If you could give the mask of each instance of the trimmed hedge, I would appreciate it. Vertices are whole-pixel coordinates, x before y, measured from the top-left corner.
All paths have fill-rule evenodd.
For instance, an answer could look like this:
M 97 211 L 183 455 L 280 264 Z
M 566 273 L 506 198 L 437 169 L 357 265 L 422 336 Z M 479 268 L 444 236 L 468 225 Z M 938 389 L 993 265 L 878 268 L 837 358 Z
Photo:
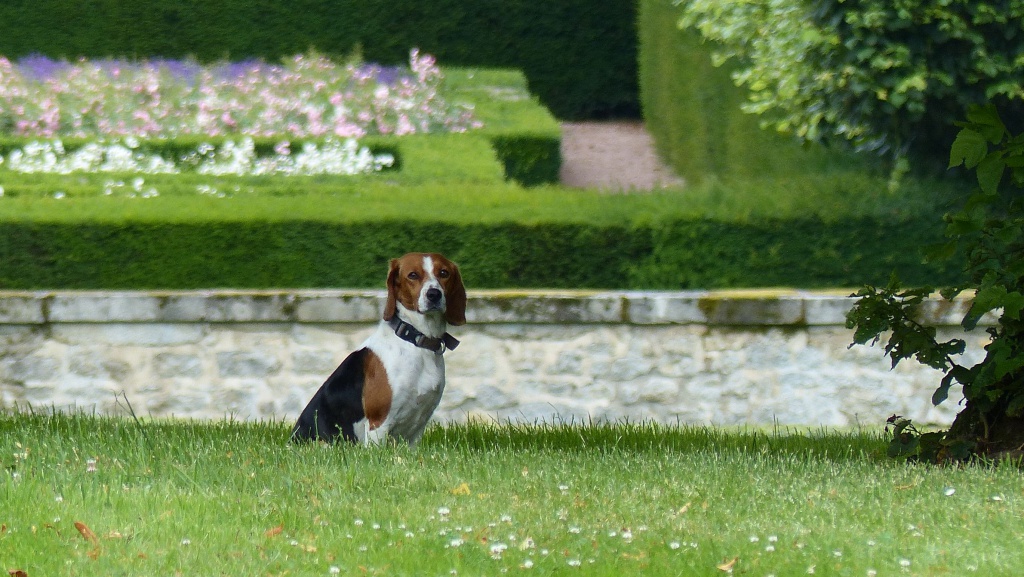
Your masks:
M 519 135 L 500 135 L 492 138 L 491 143 L 496 155 L 503 165 L 506 178 L 527 186 L 558 183 L 560 179 L 560 170 L 562 161 L 560 139 L 547 136 Z
M 767 176 L 789 176 L 840 169 L 872 169 L 876 159 L 863 155 L 831 151 L 819 146 L 804 146 L 795 139 L 760 129 L 758 116 L 745 113 L 739 108 L 745 99 L 745 91 L 735 86 L 731 78 L 732 68 L 728 65 L 713 67 L 710 49 L 697 34 L 679 30 L 680 8 L 670 0 L 639 0 L 639 86 L 644 117 L 660 154 L 679 174 L 692 183 L 713 177 L 759 178 Z
M 388 259 L 408 251 L 440 251 L 459 263 L 470 288 L 565 288 L 698 289 L 779 286 L 829 287 L 884 283 L 895 268 L 909 284 L 951 284 L 962 279 L 959 273 L 947 265 L 924 265 L 916 248 L 938 241 L 941 234 L 931 219 L 897 219 L 855 218 L 837 222 L 809 219 L 761 219 L 743 223 L 702 220 L 675 220 L 632 226 L 571 224 L 541 224 L 418 222 L 411 220 L 342 223 L 318 221 L 163 223 L 154 222 L 76 223 L 7 222 L 0 224 L 0 289 L 160 289 L 310 287 L 380 288 Z
M 531 89 L 559 118 L 572 119 L 612 116 L 638 116 L 635 14 L 637 0 L 560 0 L 552 3 L 533 0 L 435 0 L 431 2 L 407 0 L 248 0 L 6 0 L 0 4 L 0 54 L 15 58 L 35 53 L 67 58 L 108 56 L 181 58 L 191 56 L 203 61 L 260 57 L 271 60 L 315 49 L 330 55 L 345 55 L 357 50 L 369 61 L 391 64 L 406 62 L 413 46 L 438 57 L 441 64 L 517 68 L 525 70 Z

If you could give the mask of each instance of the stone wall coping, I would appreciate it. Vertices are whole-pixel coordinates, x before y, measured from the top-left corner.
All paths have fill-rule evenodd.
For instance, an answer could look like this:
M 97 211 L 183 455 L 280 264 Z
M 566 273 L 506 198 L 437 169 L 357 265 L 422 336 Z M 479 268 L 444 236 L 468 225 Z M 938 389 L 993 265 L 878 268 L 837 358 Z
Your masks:
M 466 321 L 472 323 L 685 325 L 690 324 L 725 326 L 842 326 L 855 299 L 850 297 L 854 290 L 817 291 L 793 289 L 711 291 L 470 290 Z M 0 291 L 0 325 L 37 325 L 55 323 L 236 323 L 280 322 L 301 323 L 372 323 L 379 319 L 387 297 L 384 290 L 313 289 L 309 290 L 243 290 L 221 289 L 186 291 Z M 964 297 L 949 303 L 937 297 L 925 301 L 920 319 L 928 325 L 957 326 L 970 306 L 970 300 Z M 991 315 L 983 321 L 990 325 L 997 317 Z

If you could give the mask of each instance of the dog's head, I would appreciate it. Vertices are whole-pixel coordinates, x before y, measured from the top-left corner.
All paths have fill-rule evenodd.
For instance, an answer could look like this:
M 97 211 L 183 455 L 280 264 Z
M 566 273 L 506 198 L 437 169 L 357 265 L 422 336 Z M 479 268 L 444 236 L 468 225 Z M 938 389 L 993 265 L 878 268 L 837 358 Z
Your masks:
M 442 315 L 447 323 L 453 325 L 465 325 L 466 293 L 459 270 L 455 263 L 436 253 L 410 253 L 391 261 L 387 282 L 388 295 L 383 318 L 388 321 L 396 314 L 398 302 L 408 310 L 425 314 L 438 313 Z

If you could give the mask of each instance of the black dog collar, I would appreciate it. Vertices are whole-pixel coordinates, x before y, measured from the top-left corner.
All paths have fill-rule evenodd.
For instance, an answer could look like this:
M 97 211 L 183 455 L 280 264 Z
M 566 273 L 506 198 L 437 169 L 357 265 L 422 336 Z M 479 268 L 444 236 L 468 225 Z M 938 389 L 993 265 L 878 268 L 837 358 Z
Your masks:
M 410 324 L 402 320 L 395 314 L 388 320 L 388 324 L 395 332 L 398 337 L 417 346 L 434 352 L 442 355 L 447 350 L 453 350 L 459 345 L 459 341 L 447 333 L 438 338 L 429 337 Z

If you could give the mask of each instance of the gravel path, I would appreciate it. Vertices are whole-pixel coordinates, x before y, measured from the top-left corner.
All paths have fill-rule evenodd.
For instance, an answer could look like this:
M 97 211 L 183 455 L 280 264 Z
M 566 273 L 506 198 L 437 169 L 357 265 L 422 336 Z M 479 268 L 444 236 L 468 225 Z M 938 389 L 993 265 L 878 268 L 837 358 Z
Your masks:
M 592 188 L 613 191 L 648 191 L 661 188 L 680 187 L 685 183 L 657 157 L 652 140 L 641 122 L 616 122 L 583 122 L 562 124 L 562 149 L 563 163 L 560 176 L 562 184 L 573 187 Z

